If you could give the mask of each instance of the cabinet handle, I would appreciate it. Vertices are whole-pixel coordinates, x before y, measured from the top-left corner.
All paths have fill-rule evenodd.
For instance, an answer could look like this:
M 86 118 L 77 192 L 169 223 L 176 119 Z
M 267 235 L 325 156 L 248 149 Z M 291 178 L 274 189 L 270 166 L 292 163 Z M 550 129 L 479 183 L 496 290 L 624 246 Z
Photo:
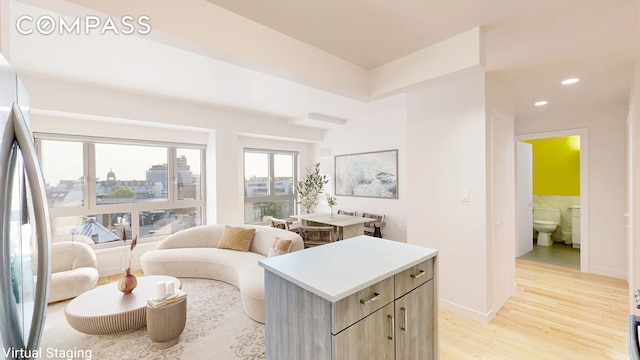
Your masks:
M 408 326 L 407 321 L 408 323 L 407 313 L 405 308 L 403 307 L 401 307 L 402 314 L 403 318 L 403 323 L 401 327 L 400 328 L 401 331 L 406 331 Z
M 389 340 L 393 340 L 394 339 L 395 331 L 395 325 L 394 316 L 392 315 L 388 315 L 389 325 L 389 333 L 390 335 L 388 337 Z
M 379 297 L 380 295 L 381 294 L 373 292 L 375 293 L 369 298 L 365 299 L 361 299 L 360 302 L 362 305 L 366 305 L 374 301 L 376 301 Z
M 425 274 L 425 271 L 424 270 L 420 270 L 418 274 L 416 275 L 413 274 L 409 276 L 414 279 L 417 279 Z

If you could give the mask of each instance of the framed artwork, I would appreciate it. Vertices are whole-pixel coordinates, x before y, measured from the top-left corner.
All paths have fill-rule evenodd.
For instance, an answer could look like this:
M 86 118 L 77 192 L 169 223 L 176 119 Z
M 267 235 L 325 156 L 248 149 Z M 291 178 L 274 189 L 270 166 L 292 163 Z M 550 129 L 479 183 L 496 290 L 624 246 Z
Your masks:
M 393 150 L 341 155 L 335 155 L 335 161 L 334 171 L 335 177 L 335 195 L 342 196 L 351 196 L 385 198 L 396 199 L 398 198 L 397 186 L 398 182 L 397 178 L 398 170 L 398 149 Z

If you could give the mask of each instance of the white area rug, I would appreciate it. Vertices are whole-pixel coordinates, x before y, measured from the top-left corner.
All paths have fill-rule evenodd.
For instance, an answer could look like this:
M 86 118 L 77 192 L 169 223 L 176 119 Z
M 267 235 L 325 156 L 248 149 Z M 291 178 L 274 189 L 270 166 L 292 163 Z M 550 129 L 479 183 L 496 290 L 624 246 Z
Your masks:
M 211 280 L 182 278 L 182 288 L 187 294 L 187 322 L 178 344 L 165 350 L 158 350 L 147 336 L 146 328 L 127 333 L 114 335 L 89 335 L 78 332 L 69 326 L 64 315 L 64 309 L 68 301 L 53 304 L 48 307 L 47 318 L 41 344 L 41 358 L 58 359 L 97 359 L 110 360 L 133 359 L 211 359 L 230 360 L 239 359 L 248 360 L 265 359 L 265 345 L 264 325 L 251 320 L 244 312 L 239 290 L 233 286 L 222 282 Z

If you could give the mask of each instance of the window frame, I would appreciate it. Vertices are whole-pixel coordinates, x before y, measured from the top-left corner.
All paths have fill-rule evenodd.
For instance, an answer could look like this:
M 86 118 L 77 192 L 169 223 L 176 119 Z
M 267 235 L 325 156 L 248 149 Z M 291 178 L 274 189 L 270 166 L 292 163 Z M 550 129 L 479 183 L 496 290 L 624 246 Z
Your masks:
M 254 148 L 244 147 L 242 155 L 242 161 L 243 181 L 242 185 L 244 202 L 243 205 L 264 202 L 269 202 L 294 200 L 293 215 L 298 213 L 296 184 L 298 177 L 298 161 L 299 151 L 278 150 L 258 148 Z M 269 188 L 267 196 L 246 196 L 246 178 L 247 180 L 245 154 L 248 153 L 268 154 L 268 176 Z M 292 194 L 278 195 L 275 194 L 275 163 L 274 159 L 275 155 L 289 155 L 293 156 L 292 165 L 292 174 L 293 190 Z M 258 222 L 249 224 L 263 225 L 268 224 L 264 220 Z M 246 224 L 247 220 L 243 214 L 243 220 Z
M 139 220 L 140 213 L 148 211 L 193 208 L 200 208 L 201 223 L 206 224 L 206 146 L 195 144 L 103 137 L 58 134 L 34 132 L 33 136 L 38 157 L 42 160 L 42 141 L 63 141 L 80 142 L 83 146 L 83 205 L 77 206 L 49 207 L 50 218 L 81 216 L 90 216 L 117 213 L 131 213 L 132 220 L 130 225 L 132 237 L 140 234 Z M 95 147 L 96 143 L 111 145 L 124 145 L 164 147 L 167 151 L 167 158 L 168 194 L 167 199 L 145 202 L 122 203 L 116 204 L 98 204 L 97 197 L 96 151 Z M 177 149 L 195 149 L 200 150 L 200 199 L 179 199 L 178 189 L 177 162 Z M 116 241 L 102 244 L 89 244 L 95 249 L 101 249 L 119 246 L 123 244 Z M 139 243 L 158 241 L 163 239 L 166 235 L 138 238 Z

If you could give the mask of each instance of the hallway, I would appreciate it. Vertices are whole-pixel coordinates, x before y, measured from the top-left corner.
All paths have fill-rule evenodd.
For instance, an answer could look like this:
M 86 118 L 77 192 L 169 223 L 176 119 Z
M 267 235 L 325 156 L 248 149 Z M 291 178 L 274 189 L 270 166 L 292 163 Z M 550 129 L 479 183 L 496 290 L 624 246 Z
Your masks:
M 444 310 L 439 311 L 439 336 L 441 359 L 555 359 L 629 359 L 627 347 L 628 286 L 625 280 L 583 273 L 578 270 L 520 259 L 516 259 L 516 270 L 517 288 L 515 293 L 498 313 L 495 319 L 488 326 Z

